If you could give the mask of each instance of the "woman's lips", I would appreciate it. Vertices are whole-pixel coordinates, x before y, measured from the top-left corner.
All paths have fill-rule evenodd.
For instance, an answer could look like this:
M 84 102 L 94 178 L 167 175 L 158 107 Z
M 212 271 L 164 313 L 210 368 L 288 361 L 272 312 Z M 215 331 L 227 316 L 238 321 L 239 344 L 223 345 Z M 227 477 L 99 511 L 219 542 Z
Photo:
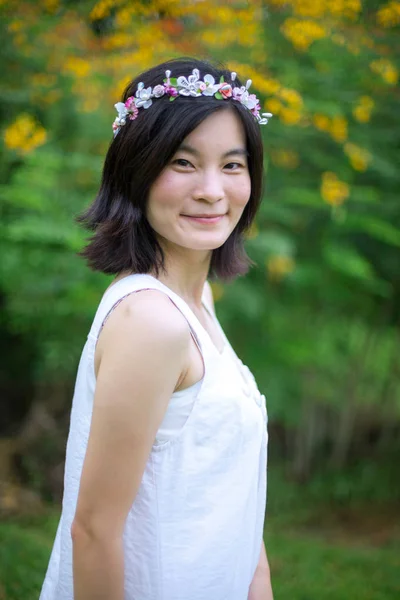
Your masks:
M 213 224 L 218 222 L 223 219 L 223 217 L 226 215 L 222 215 L 214 217 L 197 217 L 185 215 L 180 215 L 191 220 L 195 222 L 207 224 Z

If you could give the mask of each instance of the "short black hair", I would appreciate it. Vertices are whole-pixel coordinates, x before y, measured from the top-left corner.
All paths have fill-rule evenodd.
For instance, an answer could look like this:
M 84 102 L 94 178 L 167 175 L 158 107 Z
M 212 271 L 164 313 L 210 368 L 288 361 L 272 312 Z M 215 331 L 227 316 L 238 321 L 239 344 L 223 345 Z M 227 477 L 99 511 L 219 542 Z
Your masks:
M 127 270 L 133 273 L 147 273 L 153 270 L 158 274 L 160 269 L 165 270 L 163 252 L 154 232 L 146 218 L 146 206 L 149 190 L 185 138 L 205 119 L 216 111 L 229 109 L 235 111 L 244 127 L 248 156 L 248 165 L 251 182 L 251 196 L 237 225 L 223 245 L 213 250 L 208 278 L 228 281 L 246 273 L 254 262 L 249 258 L 244 248 L 244 234 L 252 224 L 261 201 L 263 190 L 263 148 L 260 126 L 251 111 L 237 101 L 219 100 L 211 96 L 202 96 L 195 99 L 181 95 L 172 103 L 166 95 L 154 101 L 150 109 L 139 109 L 138 117 L 133 121 L 128 120 L 111 142 L 105 159 L 100 190 L 92 204 L 75 219 L 93 233 L 87 245 L 78 254 L 87 260 L 90 268 L 108 274 L 118 274 Z M 196 67 L 200 72 L 200 79 L 208 72 L 218 83 L 222 74 L 226 82 L 231 80 L 230 71 L 220 64 L 189 57 L 182 57 L 166 61 L 140 74 L 131 81 L 123 93 L 122 101 L 135 94 L 139 82 L 143 81 L 145 87 L 154 87 L 165 79 L 165 71 L 170 69 L 172 77 L 180 75 L 189 76 Z M 239 87 L 243 85 L 238 76 L 234 85 Z

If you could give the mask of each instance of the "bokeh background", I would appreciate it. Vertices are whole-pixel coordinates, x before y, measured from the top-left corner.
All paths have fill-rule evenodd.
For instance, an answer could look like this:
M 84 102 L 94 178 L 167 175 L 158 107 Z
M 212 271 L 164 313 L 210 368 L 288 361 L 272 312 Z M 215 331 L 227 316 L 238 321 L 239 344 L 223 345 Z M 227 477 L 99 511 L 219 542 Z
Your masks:
M 93 198 L 99 184 L 103 159 L 112 137 L 113 106 L 128 81 L 139 72 L 167 58 L 190 55 L 223 62 L 243 79 L 252 78 L 252 90 L 274 117 L 262 132 L 265 143 L 265 196 L 255 224 L 246 241 L 248 253 L 257 264 L 247 276 L 229 284 L 213 283 L 217 314 L 239 356 L 250 366 L 267 400 L 269 419 L 268 501 L 265 536 L 277 600 L 391 600 L 400 597 L 400 310 L 399 91 L 400 1 L 352 0 L 223 0 L 91 0 L 2 1 L 1 39 L 0 296 L 1 309 L 0 544 L 0 599 L 27 600 L 39 596 L 60 512 L 65 446 L 77 365 L 96 307 L 111 278 L 90 271 L 76 253 L 84 245 L 85 235 L 73 219 Z

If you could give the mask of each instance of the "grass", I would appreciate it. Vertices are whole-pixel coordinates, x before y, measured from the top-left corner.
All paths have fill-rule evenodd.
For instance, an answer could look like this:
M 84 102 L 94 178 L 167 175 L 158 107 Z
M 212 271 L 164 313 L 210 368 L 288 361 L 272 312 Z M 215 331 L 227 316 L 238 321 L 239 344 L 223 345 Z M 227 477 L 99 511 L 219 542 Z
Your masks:
M 296 488 L 287 484 L 279 474 L 270 473 L 269 478 L 269 498 L 266 522 L 265 541 L 272 572 L 275 600 L 397 600 L 400 596 L 400 533 L 396 518 L 397 513 L 390 504 L 339 505 L 319 501 Z M 45 573 L 57 526 L 59 511 L 50 508 L 48 513 L 40 517 L 12 519 L 0 524 L 0 600 L 32 600 L 38 598 Z

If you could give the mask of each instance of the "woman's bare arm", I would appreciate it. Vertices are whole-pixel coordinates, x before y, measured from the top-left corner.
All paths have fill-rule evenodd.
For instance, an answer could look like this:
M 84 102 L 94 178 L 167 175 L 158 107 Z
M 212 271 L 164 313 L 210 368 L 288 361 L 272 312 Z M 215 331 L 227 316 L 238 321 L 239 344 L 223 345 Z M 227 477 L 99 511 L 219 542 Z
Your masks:
M 268 561 L 264 541 L 262 544 L 259 560 L 248 594 L 248 600 L 273 600 L 273 595 L 271 583 L 270 567 Z
M 72 526 L 74 594 L 75 600 L 124 600 L 124 562 L 122 538 L 126 517 L 138 491 L 148 457 L 158 429 L 165 414 L 169 400 L 186 366 L 190 339 L 188 324 L 183 316 L 163 293 L 152 290 L 133 294 L 122 301 L 106 321 L 99 340 L 101 355 L 97 378 L 91 427 L 82 473 L 76 512 Z

